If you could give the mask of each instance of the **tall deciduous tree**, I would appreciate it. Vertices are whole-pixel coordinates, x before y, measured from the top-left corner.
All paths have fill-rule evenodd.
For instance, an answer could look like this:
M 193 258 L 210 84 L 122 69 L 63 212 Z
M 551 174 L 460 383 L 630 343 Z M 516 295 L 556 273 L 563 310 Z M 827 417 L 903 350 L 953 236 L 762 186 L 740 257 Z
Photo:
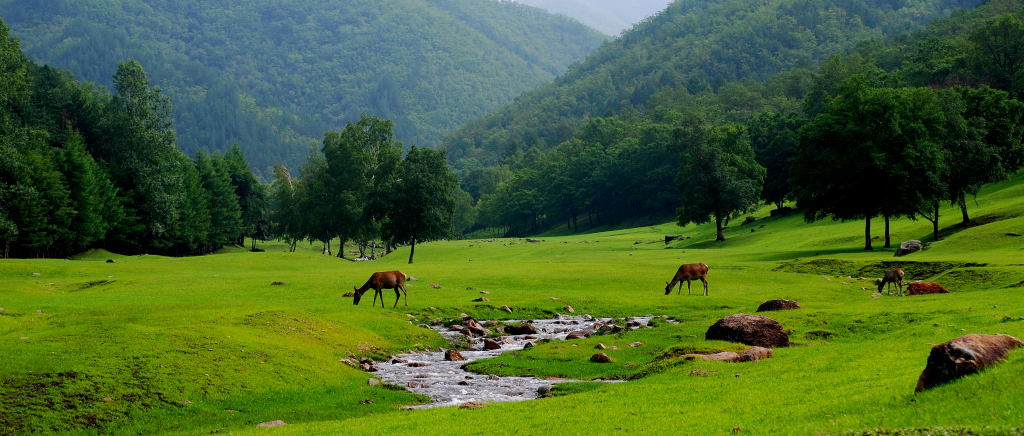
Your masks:
M 739 125 L 713 126 L 699 120 L 690 120 L 676 131 L 676 141 L 682 156 L 677 181 L 682 192 L 681 205 L 678 210 L 678 224 L 716 222 L 716 241 L 725 242 L 724 223 L 734 213 L 747 210 L 756 203 L 764 181 L 765 169 L 757 162 L 745 128 Z
M 799 146 L 799 136 L 797 132 L 806 121 L 798 115 L 793 113 L 785 115 L 781 115 L 773 112 L 762 112 L 748 122 L 751 141 L 757 157 L 757 161 L 766 168 L 766 176 L 761 195 L 762 199 L 780 209 L 790 195 L 792 189 L 790 183 L 792 162 Z
M 446 236 L 450 228 L 451 215 L 453 208 L 453 192 L 457 185 L 457 179 L 448 167 L 444 152 L 412 146 L 408 152 L 399 169 L 399 176 L 391 197 L 389 218 L 385 231 L 393 241 L 410 243 L 409 264 L 413 263 L 416 243 Z

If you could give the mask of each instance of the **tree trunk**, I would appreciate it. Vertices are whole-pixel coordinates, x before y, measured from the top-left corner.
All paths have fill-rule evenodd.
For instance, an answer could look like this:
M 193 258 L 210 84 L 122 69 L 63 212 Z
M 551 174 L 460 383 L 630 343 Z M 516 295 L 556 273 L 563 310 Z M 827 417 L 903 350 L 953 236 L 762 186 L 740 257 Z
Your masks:
M 339 253 L 337 256 L 342 259 L 347 259 L 345 256 L 345 246 L 347 241 L 347 237 L 345 236 L 340 236 L 339 239 Z
M 891 248 L 890 225 L 890 219 L 889 215 L 884 215 L 885 235 L 884 248 Z
M 868 216 L 865 220 L 865 246 L 864 250 L 869 251 L 873 250 L 872 246 L 871 233 L 871 223 L 872 217 Z
M 971 220 L 968 213 L 967 205 L 965 196 L 961 195 L 958 199 L 957 203 L 961 209 L 962 217 L 962 223 L 965 227 L 971 224 Z
M 331 255 L 332 252 L 331 247 L 331 239 L 327 239 L 325 245 L 325 249 L 328 255 Z
M 416 243 L 416 239 L 414 236 L 411 241 L 411 246 L 409 259 L 408 263 L 413 265 L 413 261 Z
M 365 258 L 366 243 L 364 242 L 360 242 L 359 244 L 359 248 L 360 258 Z
M 724 235 L 724 231 L 722 219 L 721 215 L 715 214 L 716 230 L 716 242 L 725 242 L 726 240 Z
M 939 201 L 934 201 L 933 206 L 934 220 L 932 221 L 933 227 L 933 241 L 939 241 L 939 223 L 940 213 L 939 211 L 940 205 Z

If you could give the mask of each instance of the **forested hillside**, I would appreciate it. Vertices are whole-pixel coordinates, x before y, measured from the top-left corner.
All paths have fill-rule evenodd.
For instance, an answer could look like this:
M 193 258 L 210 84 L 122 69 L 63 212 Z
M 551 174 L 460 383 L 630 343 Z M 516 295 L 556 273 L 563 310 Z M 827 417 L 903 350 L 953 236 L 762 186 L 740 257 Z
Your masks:
M 224 150 L 233 143 L 239 144 L 261 174 L 268 175 L 270 166 L 283 162 L 296 169 L 304 159 L 311 144 L 325 132 L 369 113 L 395 121 L 397 138 L 407 143 L 434 146 L 443 134 L 473 118 L 488 113 L 522 93 L 551 79 L 601 44 L 604 36 L 570 19 L 516 3 L 472 0 L 353 0 L 255 1 L 202 0 L 198 1 L 130 0 L 111 2 L 92 0 L 0 0 L 0 16 L 23 42 L 25 53 L 38 62 L 73 71 L 80 79 L 110 85 L 116 63 L 134 57 L 172 100 L 179 145 L 185 152 Z
M 1023 1 L 993 0 L 971 11 L 957 13 L 910 34 L 867 42 L 846 55 L 836 55 L 810 68 L 794 68 L 769 76 L 765 81 L 739 80 L 696 95 L 677 88 L 659 91 L 643 110 L 631 109 L 617 116 L 591 117 L 578 130 L 562 125 L 570 138 L 545 152 L 536 147 L 514 150 L 504 165 L 463 170 L 463 188 L 479 200 L 479 226 L 500 228 L 512 234 L 532 234 L 564 223 L 572 231 L 644 217 L 666 218 L 674 213 L 681 223 L 717 221 L 721 241 L 730 219 L 764 202 L 780 208 L 793 199 L 809 220 L 832 218 L 841 220 L 883 218 L 887 229 L 890 218 L 905 216 L 932 222 L 934 239 L 940 238 L 940 203 L 958 205 L 962 225 L 971 226 L 970 199 L 984 183 L 1001 180 L 1019 170 L 1024 160 L 1024 60 L 1019 47 L 1024 47 Z M 515 124 L 507 130 L 493 130 L 492 135 L 514 134 Z
M 758 3 L 742 0 L 681 0 L 672 4 L 667 10 L 606 45 L 552 83 L 522 96 L 496 113 L 470 123 L 446 138 L 444 143 L 453 162 L 462 169 L 503 163 L 516 154 L 534 146 L 546 150 L 570 138 L 590 118 L 626 114 L 659 106 L 676 106 L 688 96 L 714 92 L 726 84 L 742 80 L 762 80 L 774 73 L 793 68 L 811 66 L 831 54 L 849 51 L 860 41 L 907 32 L 958 9 L 976 6 L 981 0 L 940 1 L 936 0 L 770 0 Z
M 617 35 L 628 29 L 634 24 L 664 9 L 673 0 L 632 0 L 627 2 L 619 0 L 515 0 L 517 2 L 545 9 L 552 12 L 572 17 L 591 27 L 610 35 Z

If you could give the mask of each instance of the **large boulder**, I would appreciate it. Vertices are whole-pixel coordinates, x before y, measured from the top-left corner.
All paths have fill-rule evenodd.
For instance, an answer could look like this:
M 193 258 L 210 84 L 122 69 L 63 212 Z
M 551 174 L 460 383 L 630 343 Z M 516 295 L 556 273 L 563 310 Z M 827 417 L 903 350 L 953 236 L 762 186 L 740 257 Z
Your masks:
M 583 339 L 588 337 L 594 333 L 592 330 L 579 330 L 575 331 L 569 332 L 566 338 L 567 340 L 574 339 Z
M 780 299 L 778 300 L 770 300 L 763 303 L 758 307 L 757 312 L 778 311 L 800 309 L 801 307 L 796 301 Z
M 505 326 L 503 331 L 507 334 L 512 335 L 526 335 L 537 334 L 537 329 L 532 324 L 526 323 L 516 325 Z
M 591 362 L 600 363 L 611 363 L 612 359 L 608 355 L 604 353 L 597 353 L 592 355 L 590 359 Z
M 938 283 L 930 282 L 912 282 L 907 285 L 908 291 L 908 295 L 918 295 L 937 294 L 950 293 L 950 291 Z
M 463 326 L 470 332 L 472 336 L 485 336 L 490 333 L 487 329 L 483 327 L 480 323 L 470 317 L 463 322 Z
M 919 392 L 973 373 L 994 365 L 1004 360 L 1012 349 L 1024 346 L 1024 342 L 1012 336 L 1003 334 L 995 335 L 970 334 L 933 347 L 927 360 L 927 364 L 919 379 L 915 392 Z
M 719 340 L 742 343 L 747 345 L 771 348 L 790 346 L 788 332 L 778 322 L 766 317 L 746 314 L 737 314 L 723 318 L 710 327 L 706 333 L 706 340 Z
M 923 245 L 921 241 L 917 240 L 912 240 L 901 243 L 899 247 L 895 252 L 895 256 L 898 257 L 904 256 L 913 253 L 922 249 Z

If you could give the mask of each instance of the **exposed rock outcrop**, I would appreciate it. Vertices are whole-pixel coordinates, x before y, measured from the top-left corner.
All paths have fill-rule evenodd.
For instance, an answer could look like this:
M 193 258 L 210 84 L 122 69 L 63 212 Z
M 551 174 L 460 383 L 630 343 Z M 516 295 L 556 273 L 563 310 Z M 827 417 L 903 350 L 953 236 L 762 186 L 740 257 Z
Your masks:
M 737 314 L 723 318 L 710 327 L 706 333 L 706 340 L 719 340 L 742 343 L 748 345 L 771 348 L 786 347 L 790 346 L 789 337 L 789 332 L 785 330 L 781 324 L 767 317 L 745 314 Z
M 927 364 L 919 379 L 915 392 L 920 392 L 961 377 L 973 374 L 998 363 L 1005 359 L 1013 349 L 1024 346 L 1024 342 L 1012 336 L 1003 334 L 995 335 L 969 334 L 967 335 L 933 347 L 927 360 Z

